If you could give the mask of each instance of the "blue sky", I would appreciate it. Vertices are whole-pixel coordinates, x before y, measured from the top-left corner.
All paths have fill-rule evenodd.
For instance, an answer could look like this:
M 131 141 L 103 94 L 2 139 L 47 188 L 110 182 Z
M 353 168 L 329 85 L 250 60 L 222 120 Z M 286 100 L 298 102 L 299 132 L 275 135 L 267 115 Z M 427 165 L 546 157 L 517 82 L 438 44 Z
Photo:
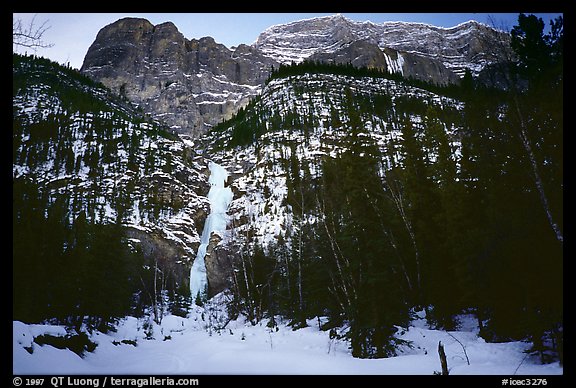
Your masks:
M 170 13 L 136 13 L 132 14 L 118 13 L 38 13 L 36 19 L 38 25 L 47 20 L 51 28 L 45 32 L 45 41 L 54 44 L 51 48 L 38 50 L 35 54 L 47 57 L 61 63 L 70 63 L 72 67 L 80 68 L 85 54 L 101 28 L 123 17 L 143 17 L 155 24 L 172 21 L 187 39 L 211 36 L 218 42 L 230 47 L 243 43 L 250 44 L 254 42 L 260 32 L 273 25 L 304 19 L 335 14 L 333 13 Z M 353 13 L 341 13 L 347 18 L 359 21 L 369 20 L 376 23 L 391 21 L 421 22 L 443 27 L 451 27 L 471 19 L 503 29 L 509 29 L 517 23 L 518 13 Z M 12 18 L 22 20 L 25 25 L 29 22 L 35 14 L 16 14 Z M 535 14 L 543 19 L 546 23 L 560 14 Z M 25 51 L 19 48 L 19 52 Z

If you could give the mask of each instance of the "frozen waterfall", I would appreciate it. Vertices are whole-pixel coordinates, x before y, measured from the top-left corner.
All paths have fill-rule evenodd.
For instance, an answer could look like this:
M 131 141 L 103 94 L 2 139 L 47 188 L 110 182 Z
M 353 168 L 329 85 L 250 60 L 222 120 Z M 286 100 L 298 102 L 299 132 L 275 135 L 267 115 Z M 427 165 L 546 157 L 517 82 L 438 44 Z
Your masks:
M 228 173 L 225 168 L 214 162 L 209 162 L 210 173 L 209 182 L 211 186 L 208 195 L 210 206 L 210 213 L 206 219 L 201 238 L 201 245 L 199 246 L 196 258 L 193 263 L 190 276 L 190 287 L 193 303 L 199 293 L 202 299 L 207 295 L 207 289 L 208 285 L 205 261 L 206 250 L 211 236 L 214 232 L 222 234 L 226 230 L 227 220 L 227 209 L 233 197 L 233 193 L 229 187 L 225 187 L 225 183 L 228 177 Z

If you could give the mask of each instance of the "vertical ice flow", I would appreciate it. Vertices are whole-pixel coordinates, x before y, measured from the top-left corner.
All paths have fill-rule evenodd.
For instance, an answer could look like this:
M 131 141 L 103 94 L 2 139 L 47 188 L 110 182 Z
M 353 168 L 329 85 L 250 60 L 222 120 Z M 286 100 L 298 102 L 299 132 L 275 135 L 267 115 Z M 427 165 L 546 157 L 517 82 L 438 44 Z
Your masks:
M 209 182 L 211 186 L 208 195 L 210 206 L 210 212 L 205 222 L 201 238 L 201 243 L 191 269 L 190 280 L 190 288 L 193 301 L 195 302 L 198 294 L 202 297 L 206 297 L 208 284 L 205 263 L 205 256 L 210 237 L 213 232 L 222 233 L 226 230 L 227 220 L 227 209 L 233 197 L 230 187 L 224 187 L 228 177 L 228 173 L 225 168 L 214 162 L 209 162 L 210 173 Z

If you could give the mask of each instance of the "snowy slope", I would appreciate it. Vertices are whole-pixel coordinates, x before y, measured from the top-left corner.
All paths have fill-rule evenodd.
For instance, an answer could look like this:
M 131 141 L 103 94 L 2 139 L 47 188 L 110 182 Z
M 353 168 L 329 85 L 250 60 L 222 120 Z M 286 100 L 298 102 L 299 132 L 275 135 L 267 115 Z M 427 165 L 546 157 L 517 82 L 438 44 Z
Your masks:
M 313 179 L 320 178 L 323 158 L 334 158 L 346 149 L 343 141 L 348 133 L 331 121 L 336 111 L 343 124 L 348 121 L 343 85 L 349 88 L 353 94 L 370 99 L 377 95 L 389 96 L 392 102 L 398 104 L 407 99 L 420 100 L 424 107 L 431 106 L 447 112 L 458 112 L 464 107 L 460 101 L 391 80 L 365 77 L 359 78 L 328 74 L 307 74 L 300 76 L 272 80 L 264 89 L 252 112 L 260 112 L 268 119 L 267 130 L 256 143 L 230 150 L 226 150 L 233 137 L 233 127 L 221 132 L 210 132 L 205 139 L 214 150 L 212 156 L 231 171 L 231 185 L 236 194 L 229 208 L 235 227 L 230 226 L 227 236 L 228 242 L 249 234 L 254 238 L 251 243 L 265 248 L 281 239 L 290 248 L 290 237 L 298 228 L 293 222 L 293 210 L 287 202 L 290 159 L 296 157 L 299 166 L 306 165 Z M 386 165 L 401 163 L 401 152 L 400 143 L 402 139 L 400 124 L 375 114 L 363 118 L 367 124 L 362 134 L 376 143 L 385 157 L 384 161 Z M 275 116 L 286 117 L 290 115 L 301 117 L 314 117 L 314 123 L 307 133 L 300 123 L 293 128 L 273 129 L 271 122 Z M 448 121 L 443 124 L 450 137 L 455 160 L 460 155 L 459 128 L 457 124 Z M 424 136 L 424 112 L 418 113 L 409 113 L 410 120 L 420 136 Z M 314 224 L 316 214 L 307 214 L 307 223 Z M 434 161 L 435 153 L 431 148 L 429 152 L 429 160 Z
M 96 350 L 82 358 L 68 350 L 60 350 L 48 345 L 40 346 L 32 340 L 43 332 L 62 337 L 67 332 L 62 326 L 30 325 L 15 321 L 13 325 L 13 374 L 257 374 L 430 375 L 441 369 L 436 349 L 440 340 L 444 344 L 451 375 L 489 374 L 510 375 L 547 375 L 562 374 L 564 369 L 557 364 L 537 365 L 522 352 L 529 347 L 528 343 L 519 342 L 501 343 L 487 343 L 477 336 L 477 329 L 468 316 L 461 316 L 462 330 L 447 333 L 427 328 L 423 319 L 418 318 L 407 328 L 398 328 L 398 337 L 411 342 L 411 347 L 405 347 L 400 356 L 384 359 L 358 359 L 351 356 L 347 342 L 330 338 L 328 331 L 318 331 L 318 319 L 308 319 L 308 327 L 294 331 L 282 323 L 277 330 L 268 328 L 264 321 L 254 327 L 242 318 L 229 322 L 225 329 L 215 330 L 216 324 L 209 325 L 209 309 L 196 308 L 188 317 L 165 316 L 160 326 L 154 324 L 152 337 L 145 333 L 146 322 L 132 317 L 127 317 L 121 321 L 115 333 L 93 333 L 91 339 L 98 344 Z M 464 345 L 471 365 L 467 364 L 463 348 L 456 339 Z M 32 354 L 23 348 L 31 346 L 33 350 Z M 135 341 L 135 345 L 121 341 Z M 221 311 L 211 315 L 217 318 Z

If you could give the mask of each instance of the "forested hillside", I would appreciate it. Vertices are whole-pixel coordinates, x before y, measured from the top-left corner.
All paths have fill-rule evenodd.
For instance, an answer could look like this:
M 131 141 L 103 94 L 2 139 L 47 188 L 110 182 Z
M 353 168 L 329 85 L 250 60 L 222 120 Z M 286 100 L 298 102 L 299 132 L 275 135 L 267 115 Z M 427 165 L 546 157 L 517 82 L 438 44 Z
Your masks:
M 164 303 L 165 293 L 187 295 L 192 248 L 200 242 L 195 223 L 205 215 L 206 200 L 195 192 L 206 194 L 206 179 L 199 164 L 192 160 L 194 155 L 184 142 L 105 89 L 79 73 L 45 59 L 14 54 L 13 59 L 13 231 L 14 293 L 14 319 L 29 321 L 53 319 L 80 327 L 86 320 L 96 327 L 129 313 L 142 314 L 146 307 Z M 167 252 L 177 257 L 166 257 Z
M 313 63 L 282 67 L 273 75 L 261 97 L 211 132 L 212 143 L 229 167 L 246 173 L 232 184 L 246 196 L 235 199 L 236 224 L 232 226 L 230 242 L 239 252 L 234 283 L 240 309 L 256 320 L 279 313 L 293 317 L 295 326 L 310 317 L 327 314 L 332 318 L 326 328 L 346 326 L 354 356 L 377 357 L 394 355 L 396 326 L 410 320 L 413 308 L 426 308 L 430 322 L 449 331 L 459 326 L 455 316 L 465 308 L 476 313 L 482 336 L 489 341 L 530 338 L 536 350 L 550 349 L 557 355 L 562 329 L 562 250 L 562 153 L 562 38 L 558 35 L 533 34 L 534 20 L 527 17 L 513 33 L 515 49 L 525 53 L 522 62 L 507 73 L 508 90 L 486 89 L 467 76 L 458 89 L 405 81 L 379 72 Z M 530 44 L 548 52 L 535 62 Z
M 558 363 L 552 373 L 563 370 L 563 246 L 563 19 L 558 17 L 545 33 L 543 21 L 521 14 L 510 35 L 510 59 L 487 67 L 498 82 L 487 83 L 484 75 L 462 68 L 461 82 L 437 84 L 384 69 L 315 61 L 265 68 L 270 75 L 258 95 L 231 117 L 195 139 L 152 119 L 127 99 L 77 71 L 36 56 L 13 54 L 13 317 L 15 330 L 14 347 L 22 371 L 47 355 L 44 344 L 73 348 L 58 337 L 91 336 L 77 353 L 83 356 L 98 346 L 110 353 L 145 340 L 200 339 L 199 330 L 245 342 L 247 332 L 266 339 L 265 348 L 283 347 L 290 328 L 327 341 L 329 348 L 356 358 L 388 358 L 411 352 L 423 357 L 443 338 L 458 330 L 481 349 L 477 357 L 487 357 L 494 343 L 513 342 L 500 359 L 509 364 L 520 362 L 516 353 L 527 352 L 541 364 Z M 178 355 L 185 352 L 197 343 L 169 345 Z M 173 359 L 169 370 L 188 371 Z M 225 91 L 228 83 L 213 77 Z M 451 347 L 466 347 L 456 338 Z M 314 350 L 325 354 L 324 342 Z

